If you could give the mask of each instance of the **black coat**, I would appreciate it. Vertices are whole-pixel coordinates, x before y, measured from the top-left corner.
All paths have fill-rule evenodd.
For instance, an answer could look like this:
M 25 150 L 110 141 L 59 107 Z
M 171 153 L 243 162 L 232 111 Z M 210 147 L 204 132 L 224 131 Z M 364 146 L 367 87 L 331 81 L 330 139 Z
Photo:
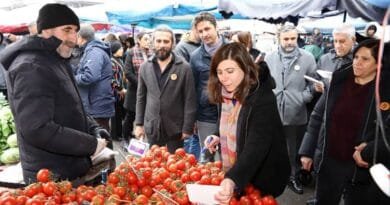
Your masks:
M 264 71 L 260 85 L 256 85 L 251 91 L 242 107 L 238 118 L 237 127 L 237 160 L 231 169 L 227 171 L 225 177 L 232 179 L 235 183 L 239 190 L 243 190 L 246 185 L 250 183 L 261 190 L 265 194 L 270 194 L 276 197 L 282 194 L 288 181 L 290 173 L 290 166 L 288 157 L 286 141 L 283 132 L 281 120 L 277 108 L 275 95 L 272 90 L 274 87 L 273 79 L 269 75 L 264 77 Z
M 70 66 L 67 60 L 60 57 L 56 51 L 61 42 L 56 38 L 45 39 L 38 37 L 27 37 L 7 47 L 0 55 L 0 61 L 5 67 L 10 106 L 14 117 L 17 130 L 18 142 L 25 183 L 31 183 L 30 179 L 34 179 L 37 171 L 42 168 L 47 168 L 53 171 L 59 178 L 72 180 L 78 177 L 85 175 L 91 166 L 90 156 L 94 153 L 97 145 L 97 139 L 88 133 L 94 124 L 85 114 Z

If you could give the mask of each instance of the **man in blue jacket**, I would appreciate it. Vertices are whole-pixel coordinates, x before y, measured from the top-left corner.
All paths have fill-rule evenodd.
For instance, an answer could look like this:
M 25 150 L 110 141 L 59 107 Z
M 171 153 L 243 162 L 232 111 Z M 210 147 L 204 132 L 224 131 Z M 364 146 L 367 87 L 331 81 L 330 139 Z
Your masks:
M 201 147 L 203 148 L 204 141 L 208 135 L 214 134 L 217 130 L 217 121 L 218 115 L 217 110 L 217 106 L 209 103 L 207 89 L 207 85 L 209 77 L 210 65 L 212 57 L 219 47 L 226 43 L 222 36 L 218 35 L 216 19 L 213 15 L 207 12 L 203 12 L 196 16 L 193 21 L 193 26 L 198 34 L 202 42 L 200 47 L 193 51 L 190 57 L 190 63 L 194 76 L 196 93 L 197 95 L 197 117 L 196 121 L 198 134 Z M 215 159 L 207 151 L 201 153 L 201 162 L 213 161 Z
M 90 25 L 85 24 L 80 27 L 78 43 L 83 52 L 79 65 L 75 73 L 75 77 L 86 112 L 96 120 L 99 124 L 101 126 L 108 130 L 109 130 L 109 119 L 114 116 L 114 105 L 115 99 L 111 85 L 111 81 L 113 77 L 111 59 L 110 60 L 111 54 L 110 47 L 104 43 L 98 40 L 95 40 L 95 29 Z

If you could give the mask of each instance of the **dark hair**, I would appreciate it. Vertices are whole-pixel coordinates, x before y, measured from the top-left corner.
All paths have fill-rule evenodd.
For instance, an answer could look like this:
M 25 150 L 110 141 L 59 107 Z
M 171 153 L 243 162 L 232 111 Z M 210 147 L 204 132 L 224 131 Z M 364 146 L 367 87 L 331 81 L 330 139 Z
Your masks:
M 197 24 L 203 21 L 208 21 L 212 24 L 213 24 L 216 29 L 217 25 L 216 19 L 213 14 L 206 12 L 202 12 L 200 13 L 196 16 L 194 18 L 192 22 L 192 26 L 196 28 Z
M 368 39 L 359 43 L 355 49 L 353 51 L 353 57 L 355 57 L 356 53 L 360 48 L 364 47 L 370 49 L 372 55 L 376 61 L 377 63 L 378 59 L 378 53 L 380 40 L 376 39 Z
M 238 39 L 240 43 L 242 43 L 248 48 L 252 48 L 252 40 L 251 33 L 249 32 L 240 31 L 236 34 Z
M 374 30 L 374 34 L 377 30 L 377 27 L 375 25 L 371 25 L 367 28 L 367 32 L 369 30 Z
M 243 44 L 234 42 L 224 45 L 217 50 L 213 57 L 211 61 L 209 78 L 208 85 L 209 99 L 211 103 L 222 103 L 223 98 L 221 93 L 222 87 L 221 83 L 219 81 L 217 73 L 217 67 L 222 61 L 230 59 L 236 62 L 244 73 L 244 79 L 236 89 L 234 95 L 237 100 L 243 104 L 245 99 L 248 94 L 251 87 L 258 82 L 259 75 L 257 65 L 253 61 L 251 57 L 246 48 Z
M 153 35 L 153 40 L 154 42 L 156 32 L 163 32 L 170 33 L 171 37 L 172 46 L 175 47 L 176 43 L 176 39 L 175 35 L 173 31 L 169 26 L 165 25 L 160 25 L 154 30 Z

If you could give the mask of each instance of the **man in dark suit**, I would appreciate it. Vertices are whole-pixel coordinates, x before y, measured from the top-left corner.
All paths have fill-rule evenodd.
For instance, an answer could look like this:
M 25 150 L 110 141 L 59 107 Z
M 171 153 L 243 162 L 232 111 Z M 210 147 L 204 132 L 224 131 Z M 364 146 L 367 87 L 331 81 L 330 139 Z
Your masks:
M 162 146 L 167 145 L 169 151 L 172 153 L 178 148 L 183 146 L 183 140 L 192 134 L 195 119 L 196 109 L 196 98 L 193 75 L 189 65 L 185 60 L 172 52 L 175 40 L 174 35 L 171 29 L 167 27 L 159 27 L 154 31 L 153 38 L 153 43 L 156 54 L 141 65 L 138 84 L 136 110 L 135 129 L 134 135 L 138 137 L 145 135 L 150 144 L 156 144 Z

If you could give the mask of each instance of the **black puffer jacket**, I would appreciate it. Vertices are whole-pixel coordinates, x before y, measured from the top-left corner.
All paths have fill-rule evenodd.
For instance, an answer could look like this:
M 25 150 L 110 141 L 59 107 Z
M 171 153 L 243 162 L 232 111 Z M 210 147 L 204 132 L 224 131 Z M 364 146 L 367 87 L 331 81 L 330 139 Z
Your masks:
M 62 43 L 56 38 L 45 39 L 38 37 L 27 37 L 9 46 L 0 53 L 0 61 L 7 71 L 6 76 L 10 104 L 15 120 L 24 178 L 26 183 L 31 183 L 37 171 L 42 168 L 49 168 L 62 179 L 72 180 L 78 177 L 85 175 L 91 166 L 90 156 L 94 153 L 97 145 L 97 139 L 88 133 L 91 126 L 95 126 L 84 113 L 81 101 L 68 61 L 59 56 L 55 49 Z
M 270 76 L 267 68 L 263 68 L 260 74 L 260 84 L 253 87 L 246 99 L 246 101 L 242 106 L 238 119 L 237 126 L 237 158 L 236 162 L 231 169 L 227 171 L 225 177 L 232 179 L 235 183 L 238 189 L 242 191 L 246 185 L 250 183 L 261 190 L 265 194 L 270 194 L 276 197 L 282 194 L 288 181 L 290 173 L 290 166 L 287 151 L 287 147 L 280 117 L 278 113 L 275 96 L 272 90 L 275 86 L 273 78 Z M 218 109 L 220 112 L 220 104 Z

